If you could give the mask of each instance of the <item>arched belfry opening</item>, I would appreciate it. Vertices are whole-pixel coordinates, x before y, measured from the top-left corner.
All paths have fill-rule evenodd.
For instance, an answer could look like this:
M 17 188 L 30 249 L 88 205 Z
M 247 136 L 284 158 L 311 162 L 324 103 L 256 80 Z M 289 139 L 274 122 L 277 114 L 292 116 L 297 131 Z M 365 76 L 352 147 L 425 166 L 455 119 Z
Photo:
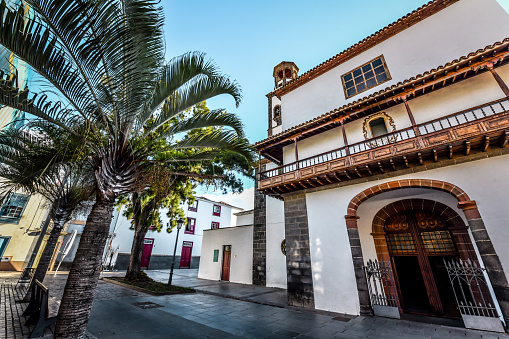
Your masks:
M 284 61 L 274 67 L 273 76 L 275 80 L 275 89 L 276 89 L 296 79 L 298 76 L 299 69 L 294 62 Z

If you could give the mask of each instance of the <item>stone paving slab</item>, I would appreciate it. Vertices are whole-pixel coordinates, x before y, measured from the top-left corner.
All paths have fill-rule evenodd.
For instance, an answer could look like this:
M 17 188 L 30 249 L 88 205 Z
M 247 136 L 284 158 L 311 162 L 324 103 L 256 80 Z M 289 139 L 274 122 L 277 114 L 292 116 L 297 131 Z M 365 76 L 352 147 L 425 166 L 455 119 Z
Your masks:
M 143 338 L 159 339 L 166 338 L 306 338 L 477 338 L 509 338 L 506 334 L 476 331 L 458 328 L 376 317 L 357 317 L 348 321 L 338 321 L 331 315 L 294 309 L 277 307 L 201 293 L 152 296 L 116 285 L 101 281 L 98 286 L 87 333 L 90 339 Z M 67 275 L 57 275 L 56 277 L 48 276 L 44 283 L 50 290 L 51 297 L 57 299 L 61 296 Z M 240 293 L 245 296 L 249 295 L 248 291 L 254 292 L 251 297 L 269 296 L 274 292 L 270 290 L 265 293 L 244 288 Z M 0 305 L 10 310 L 12 319 L 18 319 L 8 298 L 4 297 L 0 301 Z M 156 303 L 162 307 L 142 309 L 133 304 L 149 302 Z M 177 280 L 194 277 L 188 275 L 177 275 Z M 14 322 L 11 326 L 16 331 L 24 331 Z M 0 309 L 0 318 L 7 319 L 5 312 Z M 24 338 L 23 334 L 6 338 Z M 45 338 L 51 338 L 50 332 Z M 119 275 L 123 273 L 111 273 Z M 0 338 L 4 337 L 0 332 Z

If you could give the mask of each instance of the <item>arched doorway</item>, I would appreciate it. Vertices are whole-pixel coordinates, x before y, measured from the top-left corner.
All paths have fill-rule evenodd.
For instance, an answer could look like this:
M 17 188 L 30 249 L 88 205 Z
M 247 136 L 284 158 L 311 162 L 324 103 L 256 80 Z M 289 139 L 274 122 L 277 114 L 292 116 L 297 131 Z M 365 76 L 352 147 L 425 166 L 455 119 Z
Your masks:
M 406 313 L 411 313 L 459 318 L 461 317 L 456 305 L 453 292 L 444 263 L 444 259 L 448 261 L 459 259 L 459 253 L 446 219 L 437 213 L 420 209 L 413 209 L 396 213 L 386 220 L 384 227 L 385 237 L 388 252 L 394 273 L 394 277 L 399 297 L 400 310 Z

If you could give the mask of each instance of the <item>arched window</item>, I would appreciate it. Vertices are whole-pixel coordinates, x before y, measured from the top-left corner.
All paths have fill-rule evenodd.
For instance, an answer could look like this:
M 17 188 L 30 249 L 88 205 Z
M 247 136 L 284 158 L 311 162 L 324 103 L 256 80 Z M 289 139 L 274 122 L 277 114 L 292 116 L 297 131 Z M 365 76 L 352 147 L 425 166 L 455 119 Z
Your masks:
M 374 119 L 369 122 L 369 126 L 371 131 L 371 135 L 372 137 L 376 137 L 387 134 L 388 132 L 384 117 L 379 117 Z
M 273 119 L 276 123 L 276 127 L 277 126 L 281 125 L 281 107 L 280 105 L 276 105 L 273 110 Z
M 283 71 L 282 70 L 278 72 L 278 78 L 281 79 L 283 78 Z
M 285 68 L 285 77 L 288 78 L 292 78 L 292 74 L 291 70 L 287 68 L 286 70 Z

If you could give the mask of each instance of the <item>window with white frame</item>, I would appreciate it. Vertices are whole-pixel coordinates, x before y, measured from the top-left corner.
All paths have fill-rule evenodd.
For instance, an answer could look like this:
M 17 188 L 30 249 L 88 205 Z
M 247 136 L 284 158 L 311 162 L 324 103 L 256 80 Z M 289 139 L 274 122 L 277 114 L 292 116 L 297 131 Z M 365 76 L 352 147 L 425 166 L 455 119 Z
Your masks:
M 30 196 L 22 194 L 18 194 L 14 193 L 6 197 L 0 209 L 0 219 L 6 221 L 19 222 L 26 206 L 29 200 Z
M 187 222 L 185 230 L 186 235 L 187 234 L 193 234 L 195 233 L 196 219 L 194 218 L 187 218 Z
M 198 205 L 198 201 L 196 198 L 193 204 L 188 206 L 188 210 L 190 211 L 197 212 Z
M 213 205 L 213 215 L 216 216 L 220 216 L 221 212 L 221 206 L 219 205 Z

